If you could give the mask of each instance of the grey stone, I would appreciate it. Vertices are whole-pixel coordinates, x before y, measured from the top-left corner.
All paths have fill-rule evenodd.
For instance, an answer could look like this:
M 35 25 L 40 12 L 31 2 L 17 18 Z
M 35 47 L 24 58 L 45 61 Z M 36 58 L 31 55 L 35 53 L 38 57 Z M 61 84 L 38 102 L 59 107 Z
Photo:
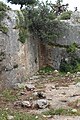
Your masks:
M 14 116 L 10 115 L 8 115 L 7 118 L 9 120 L 14 120 Z
M 51 88 L 54 89 L 55 89 L 55 85 L 52 85 Z
M 21 101 L 15 101 L 14 104 L 14 106 L 20 106 L 21 105 Z
M 47 100 L 45 99 L 38 99 L 40 100 L 36 100 L 34 103 L 34 106 L 36 106 L 41 109 L 46 109 L 44 108 L 48 107 L 49 104 Z
M 34 92 L 33 95 L 41 99 L 42 98 L 46 98 L 46 94 L 43 92 Z
M 22 101 L 21 104 L 22 108 L 23 107 L 31 108 L 31 103 L 28 101 Z
M 77 113 L 77 109 L 72 109 L 73 114 L 74 113 Z
M 30 80 L 40 79 L 39 78 L 38 74 L 37 76 L 34 76 L 30 77 Z
M 26 89 L 29 90 L 34 90 L 35 88 L 36 87 L 32 84 L 25 84 Z
M 21 88 L 25 88 L 25 83 L 16 83 L 14 86 L 15 89 Z
M 79 82 L 75 85 L 78 87 L 80 87 L 80 82 Z

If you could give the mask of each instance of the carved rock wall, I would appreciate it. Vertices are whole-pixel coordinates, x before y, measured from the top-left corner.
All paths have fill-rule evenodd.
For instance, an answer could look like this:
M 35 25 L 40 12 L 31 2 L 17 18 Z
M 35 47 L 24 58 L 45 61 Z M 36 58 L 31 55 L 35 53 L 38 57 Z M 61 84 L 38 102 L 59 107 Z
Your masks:
M 3 24 L 8 28 L 8 32 L 9 33 L 5 34 L 1 31 L 0 32 L 0 82 L 1 80 L 3 84 L 8 87 L 9 86 L 13 86 L 15 83 L 24 81 L 27 77 L 33 75 L 39 68 L 38 51 L 38 40 L 36 39 L 31 35 L 27 38 L 25 44 L 23 44 L 18 40 L 19 38 L 19 30 L 15 28 L 16 24 L 16 20 L 17 16 L 15 12 L 13 11 L 7 11 L 7 15 L 3 21 Z

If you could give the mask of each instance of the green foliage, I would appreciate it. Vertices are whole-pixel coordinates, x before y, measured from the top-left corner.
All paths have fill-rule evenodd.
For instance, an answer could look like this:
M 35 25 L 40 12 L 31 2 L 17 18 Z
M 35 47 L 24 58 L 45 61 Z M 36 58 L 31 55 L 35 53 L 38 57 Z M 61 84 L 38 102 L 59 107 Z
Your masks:
M 16 28 L 20 29 L 19 30 L 19 41 L 24 44 L 28 36 L 28 25 L 27 27 L 28 23 L 27 20 L 28 22 L 27 18 L 26 14 L 27 15 L 26 11 L 23 10 L 21 13 L 18 11 L 17 12 L 19 20 L 19 22 L 17 22 L 17 24 Z
M 26 42 L 27 36 L 27 30 L 23 28 L 20 28 L 19 31 L 19 41 L 24 44 Z
M 8 29 L 5 25 L 1 24 L 0 25 L 0 31 L 1 31 L 5 34 L 7 34 L 8 30 Z
M 70 115 L 68 116 L 76 115 L 80 115 L 80 112 L 75 112 L 77 113 L 72 112 L 72 109 L 66 109 L 61 108 L 54 110 L 55 109 L 51 109 L 43 113 L 43 114 L 48 115 Z
M 51 9 L 49 3 L 47 2 L 45 3 L 41 2 L 43 3 L 38 3 L 37 8 L 36 7 L 31 9 L 31 8 L 27 10 L 29 11 L 28 14 L 28 18 L 30 22 L 29 28 L 31 32 L 35 35 L 40 39 L 43 41 L 47 42 L 51 42 L 55 40 L 61 36 L 63 32 L 66 28 L 63 27 L 63 30 L 62 27 L 63 23 L 62 23 L 58 20 L 56 19 L 57 17 L 53 10 Z
M 75 43 L 71 44 L 71 45 L 67 47 L 66 51 L 68 52 L 66 53 L 74 53 L 76 51 L 77 45 L 78 44 Z
M 6 11 L 7 9 L 6 3 L 5 5 L 3 2 L 0 2 L 0 11 Z
M 0 2 L 0 32 L 1 31 L 5 34 L 7 34 L 8 30 L 8 28 L 4 25 L 1 23 L 2 21 L 6 15 L 7 6 L 2 2 Z
M 60 16 L 61 21 L 62 20 L 66 20 L 71 18 L 71 16 L 72 12 L 70 11 L 65 11 L 67 12 L 63 12 Z
M 16 94 L 14 94 L 12 90 L 9 90 L 7 89 L 3 91 L 2 94 L 2 95 L 6 101 L 14 101 L 18 98 Z
M 64 58 L 61 60 L 60 69 L 61 72 L 71 72 L 71 73 L 75 72 L 80 71 L 80 58 L 77 56 L 76 51 L 77 46 L 76 43 L 73 43 L 73 44 L 69 46 L 66 50 L 68 54 L 68 61 L 64 60 L 66 59 Z
M 14 117 L 14 120 L 36 120 L 36 115 L 27 113 L 26 114 L 21 112 L 15 112 L 10 110 L 0 109 L 0 120 L 8 120 L 8 115 L 10 115 Z M 37 120 L 42 120 L 44 119 L 40 116 L 38 116 Z
M 15 115 L 14 119 L 17 120 L 36 120 L 35 116 L 36 117 L 35 115 L 27 114 L 15 113 Z
M 7 6 L 2 2 L 0 2 L 0 23 L 1 25 L 1 21 L 5 18 L 4 17 L 6 14 Z
M 22 9 L 23 5 L 27 5 L 25 4 L 29 5 L 28 4 L 30 5 L 35 3 L 37 1 L 35 0 L 7 0 L 7 2 L 10 2 L 12 4 L 20 4 Z
M 54 69 L 50 66 L 45 66 L 47 67 L 43 67 L 43 68 L 39 70 L 39 73 L 50 73 L 54 71 Z
M 30 5 L 26 6 L 26 9 L 21 11 L 23 13 L 23 17 L 18 11 L 19 22 L 18 27 L 20 29 L 19 34 L 20 38 L 18 39 L 23 43 L 25 43 L 25 39 L 27 36 L 27 34 L 25 34 L 29 31 L 28 30 L 36 36 L 42 41 L 44 42 L 48 42 L 48 43 L 56 41 L 56 39 L 57 39 L 62 36 L 62 34 L 66 28 L 64 26 L 63 29 L 62 30 L 63 23 L 61 23 L 58 19 L 57 21 L 57 17 L 53 10 L 52 8 L 51 10 L 50 4 L 52 4 L 47 2 L 49 1 L 44 2 L 46 3 L 42 2 L 40 4 L 39 0 L 35 5 Z

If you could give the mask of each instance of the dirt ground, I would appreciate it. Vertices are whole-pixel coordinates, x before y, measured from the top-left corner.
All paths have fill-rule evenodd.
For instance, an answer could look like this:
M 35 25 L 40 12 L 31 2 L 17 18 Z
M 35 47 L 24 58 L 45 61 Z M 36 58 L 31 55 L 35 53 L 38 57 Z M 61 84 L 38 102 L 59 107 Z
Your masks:
M 35 89 L 31 91 L 28 91 L 25 89 L 14 90 L 11 94 L 12 95 L 13 93 L 13 96 L 10 97 L 13 97 L 14 99 L 14 95 L 16 95 L 18 96 L 18 99 L 12 100 L 7 100 L 7 96 L 8 97 L 10 96 L 5 95 L 2 96 L 2 92 L 4 94 L 4 92 L 2 90 L 0 93 L 0 108 L 8 108 L 14 111 L 18 110 L 19 111 L 25 113 L 23 112 L 27 112 L 37 114 L 41 114 L 41 113 L 46 111 L 50 109 L 70 109 L 78 111 L 79 115 L 76 115 L 74 114 L 70 116 L 65 114 L 63 115 L 53 115 L 50 117 L 49 118 L 45 116 L 44 118 L 44 120 L 46 120 L 45 118 L 47 118 L 47 120 L 76 120 L 80 120 L 80 86 L 76 83 L 80 83 L 80 79 L 79 75 L 77 78 L 75 75 L 64 75 L 54 74 L 51 74 L 47 75 L 37 75 L 37 77 L 34 76 L 34 79 L 29 78 L 31 79 L 26 82 L 35 85 Z M 33 95 L 34 92 L 44 92 L 47 100 L 49 104 L 49 107 L 44 109 L 28 108 L 30 109 L 25 108 L 25 109 L 20 106 L 14 106 L 14 103 L 17 101 L 27 100 L 31 100 L 32 101 L 36 99 Z M 22 95 L 19 94 L 22 92 L 26 93 Z M 9 94 L 7 93 L 5 93 L 5 94 Z

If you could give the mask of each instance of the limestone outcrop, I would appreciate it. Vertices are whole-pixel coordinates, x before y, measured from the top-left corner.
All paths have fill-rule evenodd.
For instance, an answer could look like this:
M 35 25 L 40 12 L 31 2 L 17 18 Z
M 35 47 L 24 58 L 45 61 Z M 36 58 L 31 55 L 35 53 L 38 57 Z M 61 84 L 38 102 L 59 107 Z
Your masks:
M 61 30 L 62 32 L 59 31 L 60 35 L 61 34 L 57 39 L 52 41 L 52 44 L 48 45 L 46 45 L 47 53 L 47 64 L 53 67 L 55 68 L 53 69 L 57 69 L 59 70 L 60 65 L 61 61 L 63 58 L 68 59 L 68 55 L 66 51 L 66 47 L 73 44 L 74 42 L 78 47 L 77 49 L 76 47 L 76 52 L 78 57 L 80 57 L 80 12 L 76 11 L 72 13 L 71 18 L 70 20 L 61 20 L 62 24 L 62 30 Z
M 18 17 L 15 11 L 9 10 L 6 13 L 6 15 L 3 21 L 2 20 L 2 24 L 4 24 L 7 28 L 8 30 L 6 34 L 1 31 L 0 32 L 0 81 L 2 81 L 2 83 L 6 86 L 13 86 L 15 83 L 24 81 L 28 76 L 30 76 L 39 69 L 38 58 L 38 42 L 36 38 L 31 35 L 28 36 L 28 38 L 26 38 L 26 42 L 24 44 L 22 43 L 18 40 L 19 38 L 19 29 L 16 29 L 16 21 L 18 18 Z
M 18 16 L 15 11 L 9 10 L 7 10 L 6 15 L 2 22 L 2 24 L 4 24 L 7 29 L 7 32 L 0 30 L 0 81 L 6 86 L 12 86 L 16 83 L 20 83 L 26 79 L 28 77 L 32 75 L 36 72 L 42 67 L 48 65 L 52 66 L 55 69 L 59 69 L 61 61 L 63 58 L 68 59 L 68 55 L 66 51 L 66 46 L 76 43 L 78 46 L 78 48 L 76 50 L 78 56 L 80 57 L 80 18 L 80 13 L 78 12 L 74 12 L 72 15 L 70 20 L 61 21 L 62 23 L 62 29 L 61 38 L 60 36 L 55 40 L 53 40 L 51 44 L 43 43 L 34 36 L 31 34 L 28 35 L 28 38 L 26 38 L 26 42 L 24 44 L 19 41 L 19 30 L 20 29 L 16 28 L 16 21 L 18 20 Z

